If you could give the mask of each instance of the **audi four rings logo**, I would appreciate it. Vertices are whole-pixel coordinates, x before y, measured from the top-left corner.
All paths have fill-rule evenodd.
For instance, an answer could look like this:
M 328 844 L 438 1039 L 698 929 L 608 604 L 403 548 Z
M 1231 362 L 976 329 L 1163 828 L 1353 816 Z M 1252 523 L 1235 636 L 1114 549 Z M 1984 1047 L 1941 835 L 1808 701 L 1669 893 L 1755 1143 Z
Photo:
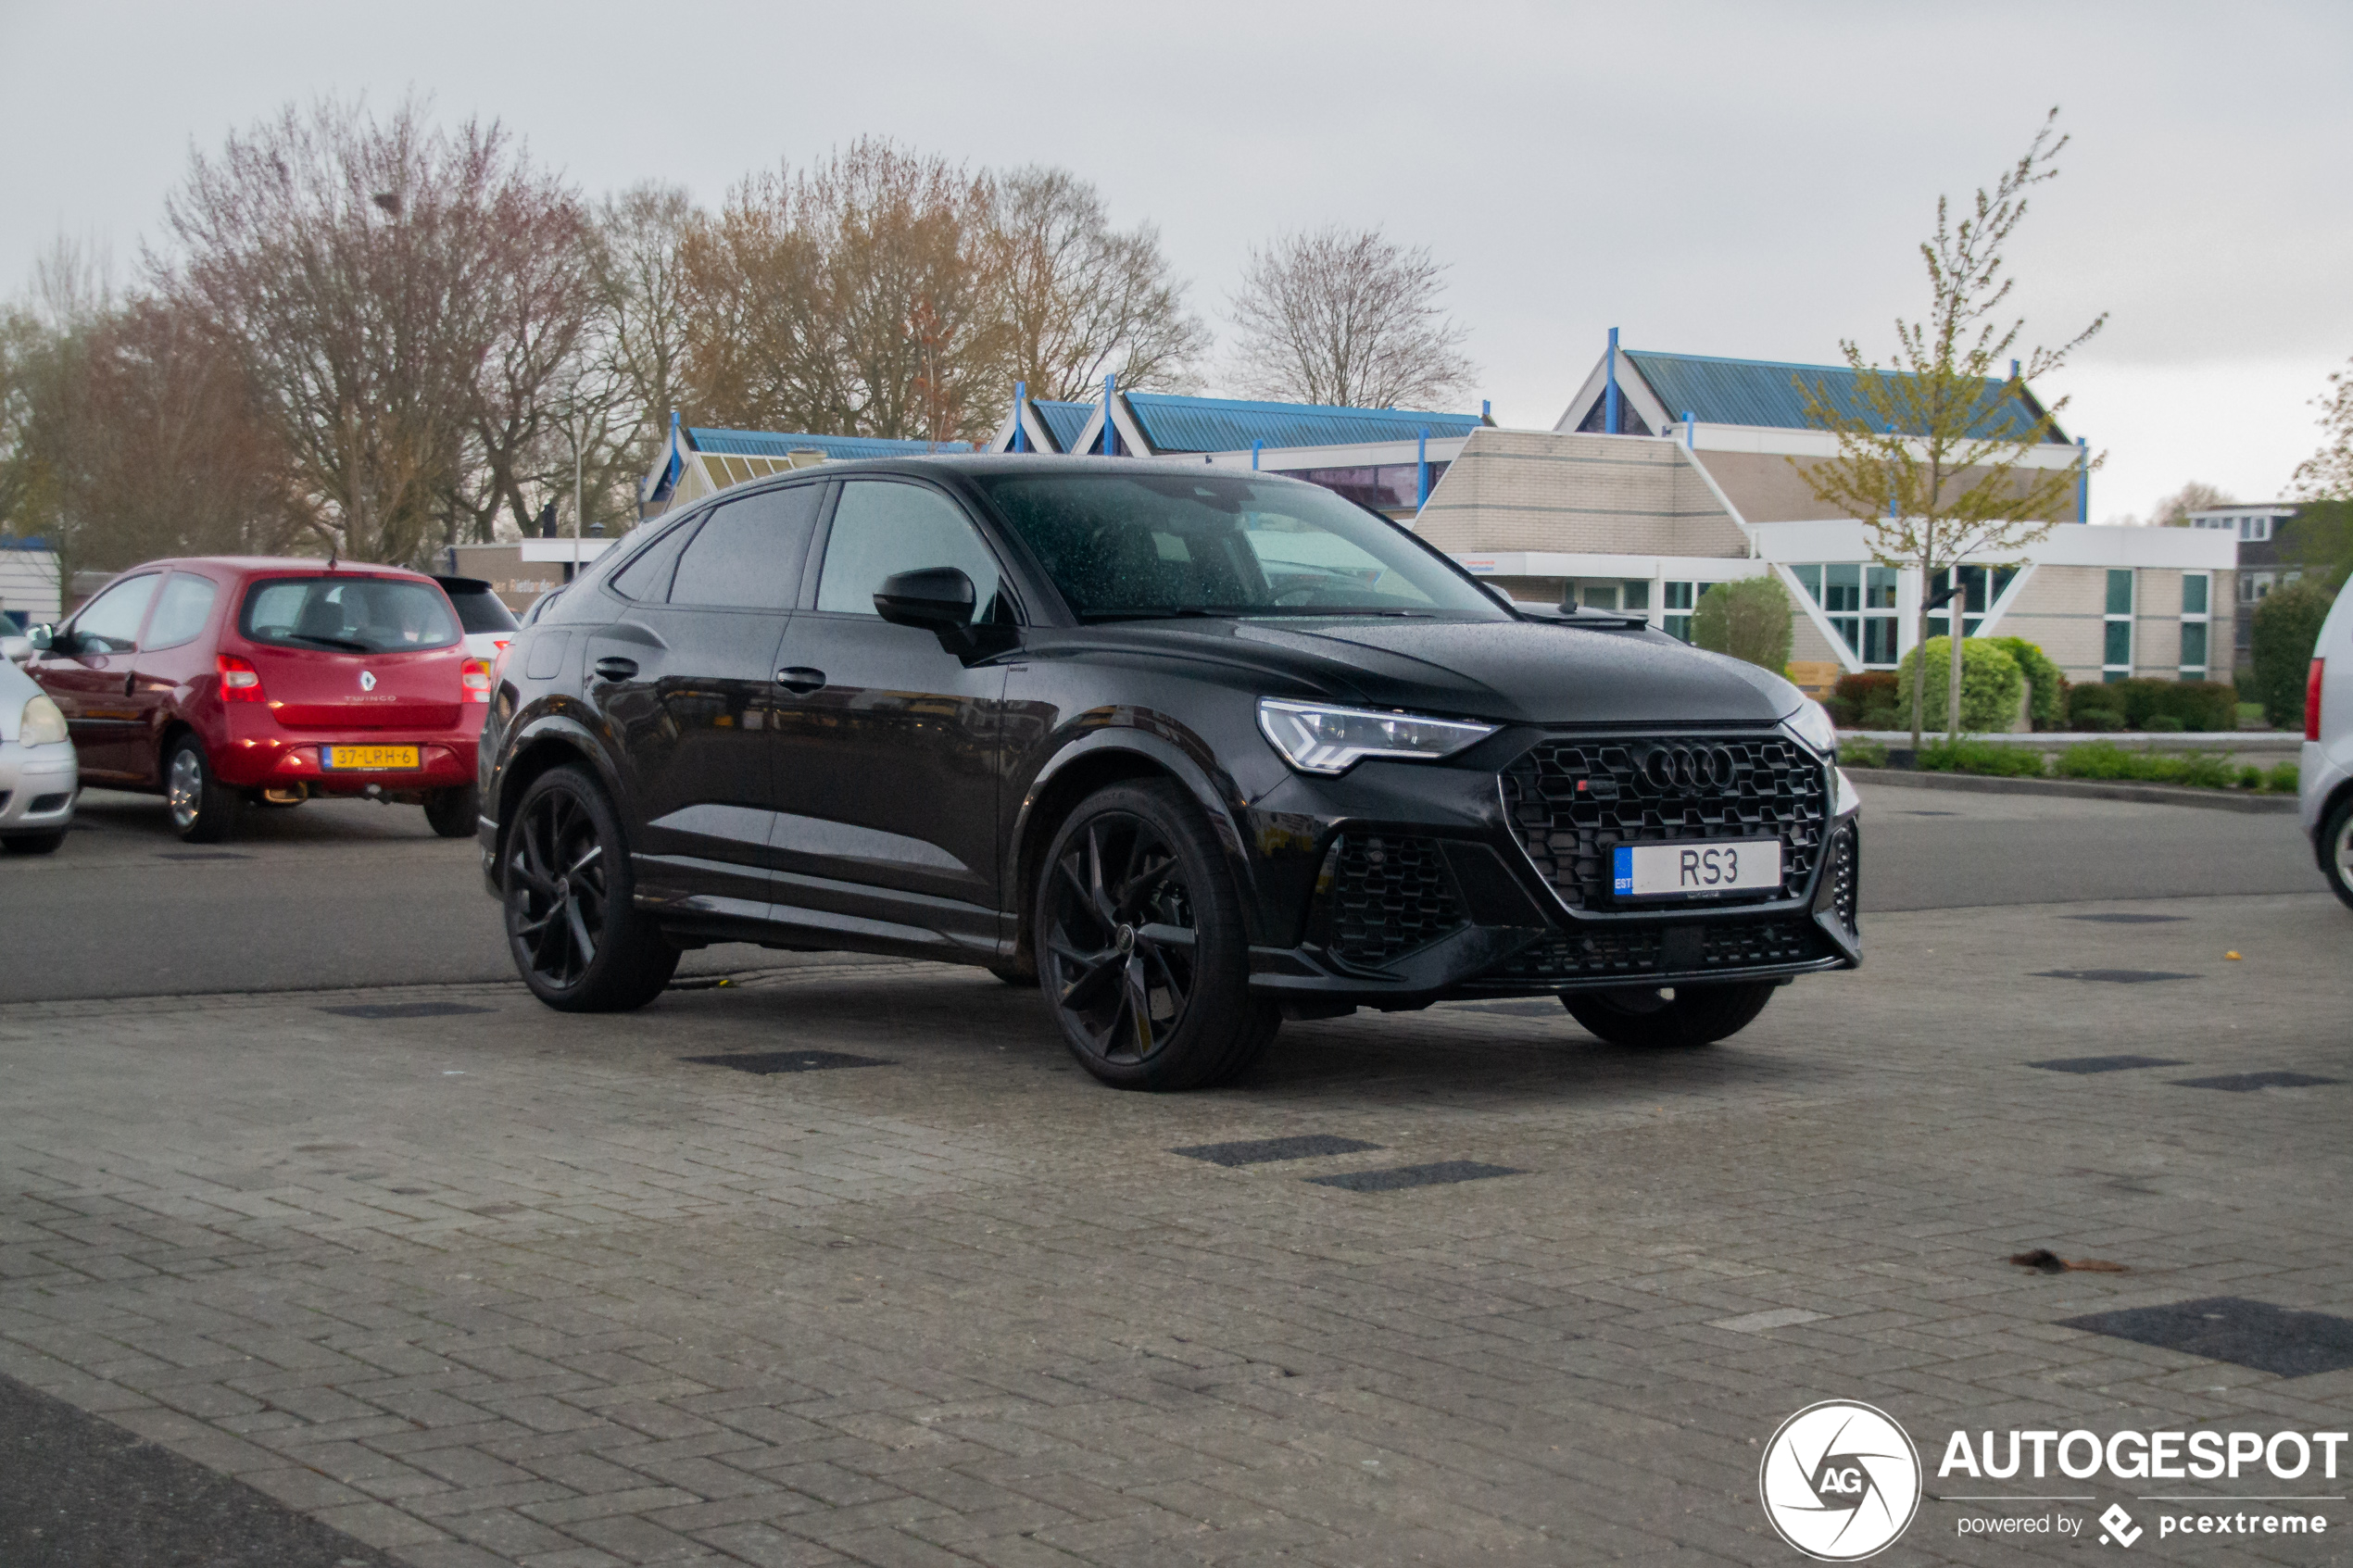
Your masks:
M 359 679 L 361 689 L 366 692 L 372 692 L 377 683 L 376 678 L 372 671 L 363 671 L 359 673 Z
M 1720 786 L 1732 783 L 1736 765 L 1730 747 L 1720 746 L 1664 746 L 1652 748 L 1642 763 L 1643 775 L 1651 784 L 1662 789 L 1697 785 Z

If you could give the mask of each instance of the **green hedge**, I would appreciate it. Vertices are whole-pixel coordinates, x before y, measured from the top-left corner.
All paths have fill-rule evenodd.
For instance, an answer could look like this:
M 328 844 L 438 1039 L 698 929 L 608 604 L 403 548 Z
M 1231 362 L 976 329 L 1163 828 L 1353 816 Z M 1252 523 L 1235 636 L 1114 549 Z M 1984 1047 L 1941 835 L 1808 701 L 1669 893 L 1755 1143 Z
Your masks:
M 1963 671 L 1960 721 L 1965 733 L 2007 733 L 2016 719 L 2025 677 L 2017 660 L 1997 639 L 1969 638 L 1963 643 Z M 1897 673 L 1901 691 L 1911 692 L 1914 670 L 1925 652 L 1926 661 L 1920 685 L 1924 729 L 1942 730 L 1946 722 L 1951 646 L 1947 637 L 1935 637 L 1906 657 Z
M 2058 666 L 2047 657 L 2038 646 L 2021 637 L 2009 636 L 1988 639 L 2010 653 L 2030 685 L 2031 720 L 2033 730 L 2045 731 L 2061 729 L 2067 720 L 2070 685 Z
M 2237 695 L 2234 686 L 2221 683 L 2135 678 L 2119 682 L 2071 686 L 2067 693 L 2068 725 L 2077 730 L 2148 730 L 2159 717 L 2177 721 L 2181 729 L 2207 733 L 2235 731 L 2237 717 Z
M 2302 728 L 2304 693 L 2318 634 L 2334 597 L 2322 584 L 2308 580 L 2283 584 L 2273 589 L 2254 611 L 2251 634 L 2255 700 L 2261 702 L 2267 721 L 2282 729 Z
M 2086 742 L 2068 748 L 2058 757 L 2057 772 L 2062 778 L 2107 781 L 2151 782 L 2209 788 L 2229 788 L 2236 780 L 2236 771 L 2226 758 L 2204 753 L 2169 754 L 2129 750 L 2111 742 Z
M 1949 771 L 2007 777 L 2044 777 L 2045 770 L 2042 755 L 2032 747 L 1964 738 L 1955 741 L 1925 742 L 1917 755 L 1916 767 L 1922 771 Z M 1965 701 L 1967 695 L 1965 670 Z

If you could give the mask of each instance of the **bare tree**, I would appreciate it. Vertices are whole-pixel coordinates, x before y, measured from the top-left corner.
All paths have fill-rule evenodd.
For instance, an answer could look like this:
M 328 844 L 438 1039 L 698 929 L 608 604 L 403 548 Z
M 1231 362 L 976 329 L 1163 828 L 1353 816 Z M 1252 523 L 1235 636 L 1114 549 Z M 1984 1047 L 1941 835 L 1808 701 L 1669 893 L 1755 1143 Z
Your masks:
M 683 371 L 690 404 L 701 417 L 719 423 L 905 438 L 978 433 L 996 404 L 985 392 L 1001 361 L 983 245 L 990 182 L 942 159 L 919 157 L 881 140 L 865 139 L 802 171 L 785 169 L 750 178 L 735 189 L 717 218 L 691 225 L 681 249 L 680 273 L 689 328 Z
M 1099 192 L 1065 169 L 1030 166 L 996 181 L 986 235 L 988 283 L 1001 312 L 1006 366 L 1001 379 L 1026 383 L 1032 396 L 1072 401 L 1088 399 L 1105 373 L 1114 373 L 1123 386 L 1189 392 L 1211 339 L 1207 328 L 1184 306 L 1185 284 L 1172 276 L 1152 224 L 1123 232 L 1113 229 Z
M 2025 467 L 2024 459 L 2050 441 L 2064 397 L 2033 414 L 2019 384 L 1994 374 L 2019 340 L 2024 322 L 1999 319 L 2015 280 L 2005 273 L 2004 247 L 2026 213 L 2028 190 L 2057 176 L 2056 159 L 2070 139 L 2058 133 L 2054 107 L 2026 152 L 1957 224 L 1940 196 L 1934 233 L 1919 246 L 1931 284 L 1928 316 L 1921 323 L 1896 320 L 1896 368 L 1884 371 L 1849 340 L 1840 345 L 1856 376 L 1854 404 L 1841 403 L 1825 384 L 1796 382 L 1812 423 L 1837 435 L 1839 455 L 1798 470 L 1817 498 L 1864 522 L 1875 560 L 1919 569 L 1923 583 L 1915 646 L 1926 644 L 1931 586 L 1936 575 L 1969 559 L 2019 550 L 2047 533 L 2087 465 L 2057 470 Z M 1967 605 L 1956 601 L 1951 612 L 1948 733 L 1959 731 Z M 2106 323 L 2106 314 L 2057 348 L 2036 347 L 2027 358 L 2025 379 L 2049 375 Z M 1915 749 L 1923 727 L 1916 673 L 1911 701 Z
M 2146 521 L 2148 526 L 2173 527 L 2188 527 L 2190 512 L 2233 504 L 2234 498 L 2217 487 L 2200 481 L 2192 480 L 2184 483 L 2180 489 L 2162 498 L 2154 506 Z
M 309 533 L 314 510 L 289 481 L 283 452 L 258 408 L 238 355 L 186 312 L 161 299 L 147 296 L 114 312 L 93 335 L 82 414 L 93 437 L 81 473 L 89 518 L 82 535 L 84 564 L 116 569 L 166 554 L 281 554 Z
M 196 155 L 185 182 L 166 202 L 167 225 L 184 258 L 148 258 L 157 285 L 236 346 L 297 477 L 354 557 L 398 561 L 422 558 L 446 523 L 450 500 L 482 455 L 485 411 L 525 393 L 554 363 L 525 322 L 540 306 L 547 232 L 577 206 L 567 186 L 533 168 L 526 153 L 498 125 L 469 120 L 450 133 L 428 126 L 412 102 L 379 120 L 359 108 L 323 102 L 306 113 L 290 107 L 245 134 L 231 136 L 217 158 Z M 495 353 L 503 357 L 495 389 L 486 389 L 485 370 Z
M 666 432 L 670 413 L 682 407 L 687 325 L 681 265 L 681 245 L 698 215 L 688 194 L 681 187 L 648 182 L 605 198 L 596 209 L 591 253 L 598 294 L 584 383 L 575 389 L 574 404 L 610 403 L 610 421 L 619 438 L 612 456 L 617 467 L 645 469 Z
M 1315 232 L 1280 235 L 1262 251 L 1253 247 L 1228 310 L 1240 338 L 1230 377 L 1244 394 L 1274 399 L 1380 408 L 1438 404 L 1467 391 L 1477 369 L 1460 350 L 1468 331 L 1450 320 L 1438 305 L 1445 268 L 1424 247 L 1408 248 L 1387 239 L 1378 228 L 1352 232 L 1329 224 Z
M 0 519 L 13 533 L 43 536 L 58 557 L 63 579 L 87 565 L 86 538 L 96 513 L 89 478 L 93 459 L 105 440 L 91 420 L 88 404 L 93 343 L 115 308 L 110 262 L 103 247 L 60 236 L 36 262 L 30 294 L 0 317 Z
M 2294 492 L 2298 497 L 2310 500 L 2353 498 L 2353 367 L 2330 374 L 2328 393 L 2312 400 L 2321 410 L 2323 443 L 2320 449 L 2297 467 L 2293 475 Z

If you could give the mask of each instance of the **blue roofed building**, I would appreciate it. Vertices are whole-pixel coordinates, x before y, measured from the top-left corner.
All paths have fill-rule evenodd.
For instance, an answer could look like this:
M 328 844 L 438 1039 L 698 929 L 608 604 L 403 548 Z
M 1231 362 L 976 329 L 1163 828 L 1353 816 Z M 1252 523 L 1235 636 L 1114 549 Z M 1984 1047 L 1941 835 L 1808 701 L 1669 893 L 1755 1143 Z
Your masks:
M 1395 517 L 1411 517 L 1472 432 L 1492 423 L 1487 413 L 1464 413 L 1301 404 L 1112 390 L 1109 401 L 1110 454 L 1276 471 L 1323 485 Z M 1019 397 L 983 451 L 1024 450 L 1094 456 L 1105 453 L 1105 403 L 1051 402 Z
M 970 452 L 969 442 L 743 431 L 680 425 L 674 418 L 671 435 L 648 474 L 639 483 L 641 518 L 651 518 L 733 484 L 827 461 Z

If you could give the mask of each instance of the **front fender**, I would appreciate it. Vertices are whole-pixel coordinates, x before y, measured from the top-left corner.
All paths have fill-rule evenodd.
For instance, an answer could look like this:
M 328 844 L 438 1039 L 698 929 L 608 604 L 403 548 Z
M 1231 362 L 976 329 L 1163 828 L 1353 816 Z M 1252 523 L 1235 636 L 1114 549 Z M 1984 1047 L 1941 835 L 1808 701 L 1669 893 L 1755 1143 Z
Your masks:
M 1042 812 L 1056 818 L 1076 801 L 1069 798 L 1076 782 L 1101 775 L 1100 765 L 1123 756 L 1139 759 L 1183 786 L 1208 819 L 1236 885 L 1252 942 L 1259 941 L 1263 920 L 1255 866 L 1241 827 L 1248 797 L 1204 739 L 1164 715 L 1138 709 L 1102 708 L 1075 716 L 1063 729 L 1061 742 L 1028 782 L 1014 817 L 1007 846 L 1004 885 L 1016 893 L 1016 917 L 1026 925 L 1026 873 L 1032 856 L 1044 854 Z

